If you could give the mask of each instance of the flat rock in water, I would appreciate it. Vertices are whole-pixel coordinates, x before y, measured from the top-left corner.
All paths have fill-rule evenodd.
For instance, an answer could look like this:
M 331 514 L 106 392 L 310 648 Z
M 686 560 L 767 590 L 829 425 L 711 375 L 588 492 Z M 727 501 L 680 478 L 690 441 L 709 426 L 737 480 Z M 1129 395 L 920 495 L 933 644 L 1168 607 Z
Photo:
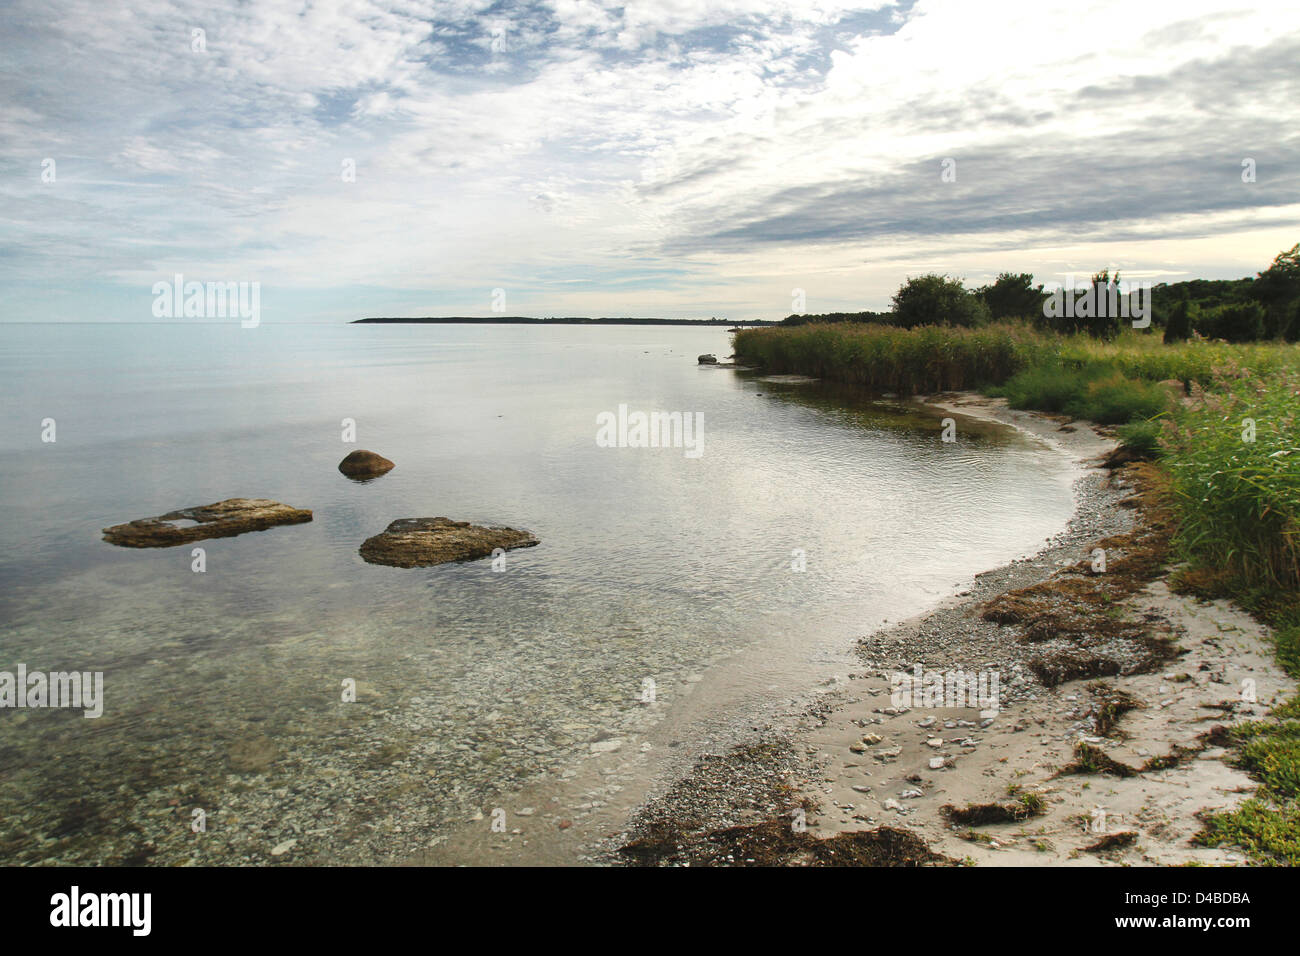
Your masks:
M 311 510 L 295 508 L 269 499 L 232 498 L 212 504 L 181 509 L 155 517 L 140 519 L 103 529 L 104 540 L 123 547 L 168 547 L 205 539 L 238 535 L 247 532 L 264 530 L 278 525 L 311 522 L 313 515 Z
M 395 467 L 395 463 L 373 452 L 366 450 L 356 450 L 347 455 L 338 465 L 338 470 L 347 477 L 356 480 L 364 480 L 377 477 L 387 473 Z
M 397 519 L 384 532 L 366 540 L 359 549 L 362 557 L 369 563 L 408 568 L 434 565 L 448 562 L 472 560 L 489 556 L 496 548 L 507 549 L 536 546 L 540 542 L 530 532 L 506 527 L 479 526 L 442 517 Z

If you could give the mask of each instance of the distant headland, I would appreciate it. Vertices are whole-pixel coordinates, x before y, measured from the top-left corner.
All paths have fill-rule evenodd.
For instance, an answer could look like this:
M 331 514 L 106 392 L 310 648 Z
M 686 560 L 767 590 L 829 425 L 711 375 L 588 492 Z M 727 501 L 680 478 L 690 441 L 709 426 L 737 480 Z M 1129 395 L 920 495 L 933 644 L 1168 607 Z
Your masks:
M 762 320 L 740 321 L 716 318 L 704 319 L 685 319 L 618 317 L 559 317 L 543 318 L 519 316 L 503 316 L 473 317 L 452 316 L 448 317 L 374 317 L 355 320 L 351 324 L 507 324 L 602 325 L 651 326 L 717 326 L 748 327 L 777 325 L 776 321 Z

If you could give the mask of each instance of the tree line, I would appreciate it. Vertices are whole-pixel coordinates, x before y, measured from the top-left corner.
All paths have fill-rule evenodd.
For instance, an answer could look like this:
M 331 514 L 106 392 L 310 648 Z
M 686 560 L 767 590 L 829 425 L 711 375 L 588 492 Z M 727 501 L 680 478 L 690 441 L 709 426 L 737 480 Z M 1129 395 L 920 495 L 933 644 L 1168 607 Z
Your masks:
M 791 327 L 816 322 L 875 322 L 911 328 L 922 324 L 976 326 L 997 320 L 1020 319 L 1031 321 L 1036 327 L 1068 334 L 1082 332 L 1100 338 L 1111 338 L 1131 323 L 1129 318 L 1104 307 L 1088 309 L 1086 314 L 1047 307 L 1051 293 L 1029 273 L 1000 273 L 992 283 L 968 290 L 960 278 L 932 273 L 907 279 L 892 298 L 892 310 L 885 312 L 864 311 L 789 316 L 780 323 Z M 1170 343 L 1197 337 L 1237 342 L 1268 340 L 1300 341 L 1300 243 L 1276 256 L 1270 266 L 1252 278 L 1228 280 L 1193 280 L 1152 285 L 1149 295 L 1151 329 Z M 1090 279 L 1098 302 L 1112 286 L 1119 287 L 1120 277 L 1102 269 Z

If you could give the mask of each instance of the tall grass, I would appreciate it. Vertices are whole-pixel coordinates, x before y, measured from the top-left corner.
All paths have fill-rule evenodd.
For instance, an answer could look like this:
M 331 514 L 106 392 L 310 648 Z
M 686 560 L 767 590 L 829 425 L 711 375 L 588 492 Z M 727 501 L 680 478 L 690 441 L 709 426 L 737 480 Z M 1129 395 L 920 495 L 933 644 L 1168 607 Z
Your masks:
M 1127 376 L 1117 368 L 1104 362 L 1077 368 L 1062 364 L 1057 360 L 1019 372 L 994 392 L 1006 396 L 1011 407 L 1063 413 L 1105 424 L 1122 424 L 1154 418 L 1167 410 L 1169 403 L 1169 393 L 1156 384 Z
M 1293 371 L 1263 377 L 1250 370 L 1224 371 L 1211 380 L 1204 402 L 1178 411 L 1167 427 L 1162 443 L 1180 518 L 1177 539 L 1188 558 L 1231 576 L 1241 587 L 1300 591 L 1300 437 L 1295 430 L 1300 409 L 1300 375 Z
M 974 328 L 925 326 L 909 329 L 874 323 L 826 323 L 792 327 L 746 329 L 735 334 L 735 354 L 740 363 L 760 365 L 769 372 L 803 374 L 860 385 L 872 391 L 908 394 L 974 388 L 999 383 L 1034 362 L 1049 340 L 1023 325 L 1006 323 Z
M 1101 364 L 1114 368 L 1128 377 L 1153 381 L 1177 380 L 1187 382 L 1196 381 L 1208 386 L 1218 368 L 1237 366 L 1246 367 L 1261 375 L 1300 366 L 1300 346 L 1280 343 L 1260 343 L 1241 345 L 1196 340 L 1168 345 L 1162 344 L 1159 336 L 1129 330 L 1108 343 L 1078 335 L 1060 339 L 1057 354 L 1063 366 L 1078 368 Z
M 1087 373 L 1089 380 L 1098 377 L 1088 370 L 1100 368 L 1133 380 L 1209 383 L 1218 368 L 1242 365 L 1261 375 L 1300 367 L 1300 345 L 1272 343 L 1237 345 L 1196 340 L 1165 346 L 1158 335 L 1129 330 L 1107 343 L 1084 335 L 1064 336 L 1033 329 L 1028 323 L 1007 321 L 974 328 L 927 326 L 910 329 L 876 323 L 814 323 L 801 326 L 745 329 L 735 335 L 736 358 L 774 372 L 803 374 L 858 384 L 879 391 L 912 393 L 1001 385 L 1017 372 L 1033 367 Z

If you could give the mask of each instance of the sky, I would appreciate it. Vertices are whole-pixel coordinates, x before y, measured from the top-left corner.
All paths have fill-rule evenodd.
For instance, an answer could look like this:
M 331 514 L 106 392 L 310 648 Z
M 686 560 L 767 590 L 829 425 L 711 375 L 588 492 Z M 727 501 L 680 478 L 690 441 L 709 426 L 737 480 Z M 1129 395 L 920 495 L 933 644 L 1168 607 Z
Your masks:
M 185 0 L 0 0 L 0 321 L 153 321 L 158 281 L 258 282 L 262 321 L 338 321 L 392 315 L 554 315 L 782 318 L 802 303 L 808 312 L 883 309 L 906 276 L 940 271 L 979 286 L 1003 271 L 1030 272 L 1049 285 L 1108 267 L 1151 282 L 1253 275 L 1300 238 L 1300 3 L 1229 0 L 980 0 L 714 0 L 482 2 L 478 0 L 279 0 L 218 4 Z

